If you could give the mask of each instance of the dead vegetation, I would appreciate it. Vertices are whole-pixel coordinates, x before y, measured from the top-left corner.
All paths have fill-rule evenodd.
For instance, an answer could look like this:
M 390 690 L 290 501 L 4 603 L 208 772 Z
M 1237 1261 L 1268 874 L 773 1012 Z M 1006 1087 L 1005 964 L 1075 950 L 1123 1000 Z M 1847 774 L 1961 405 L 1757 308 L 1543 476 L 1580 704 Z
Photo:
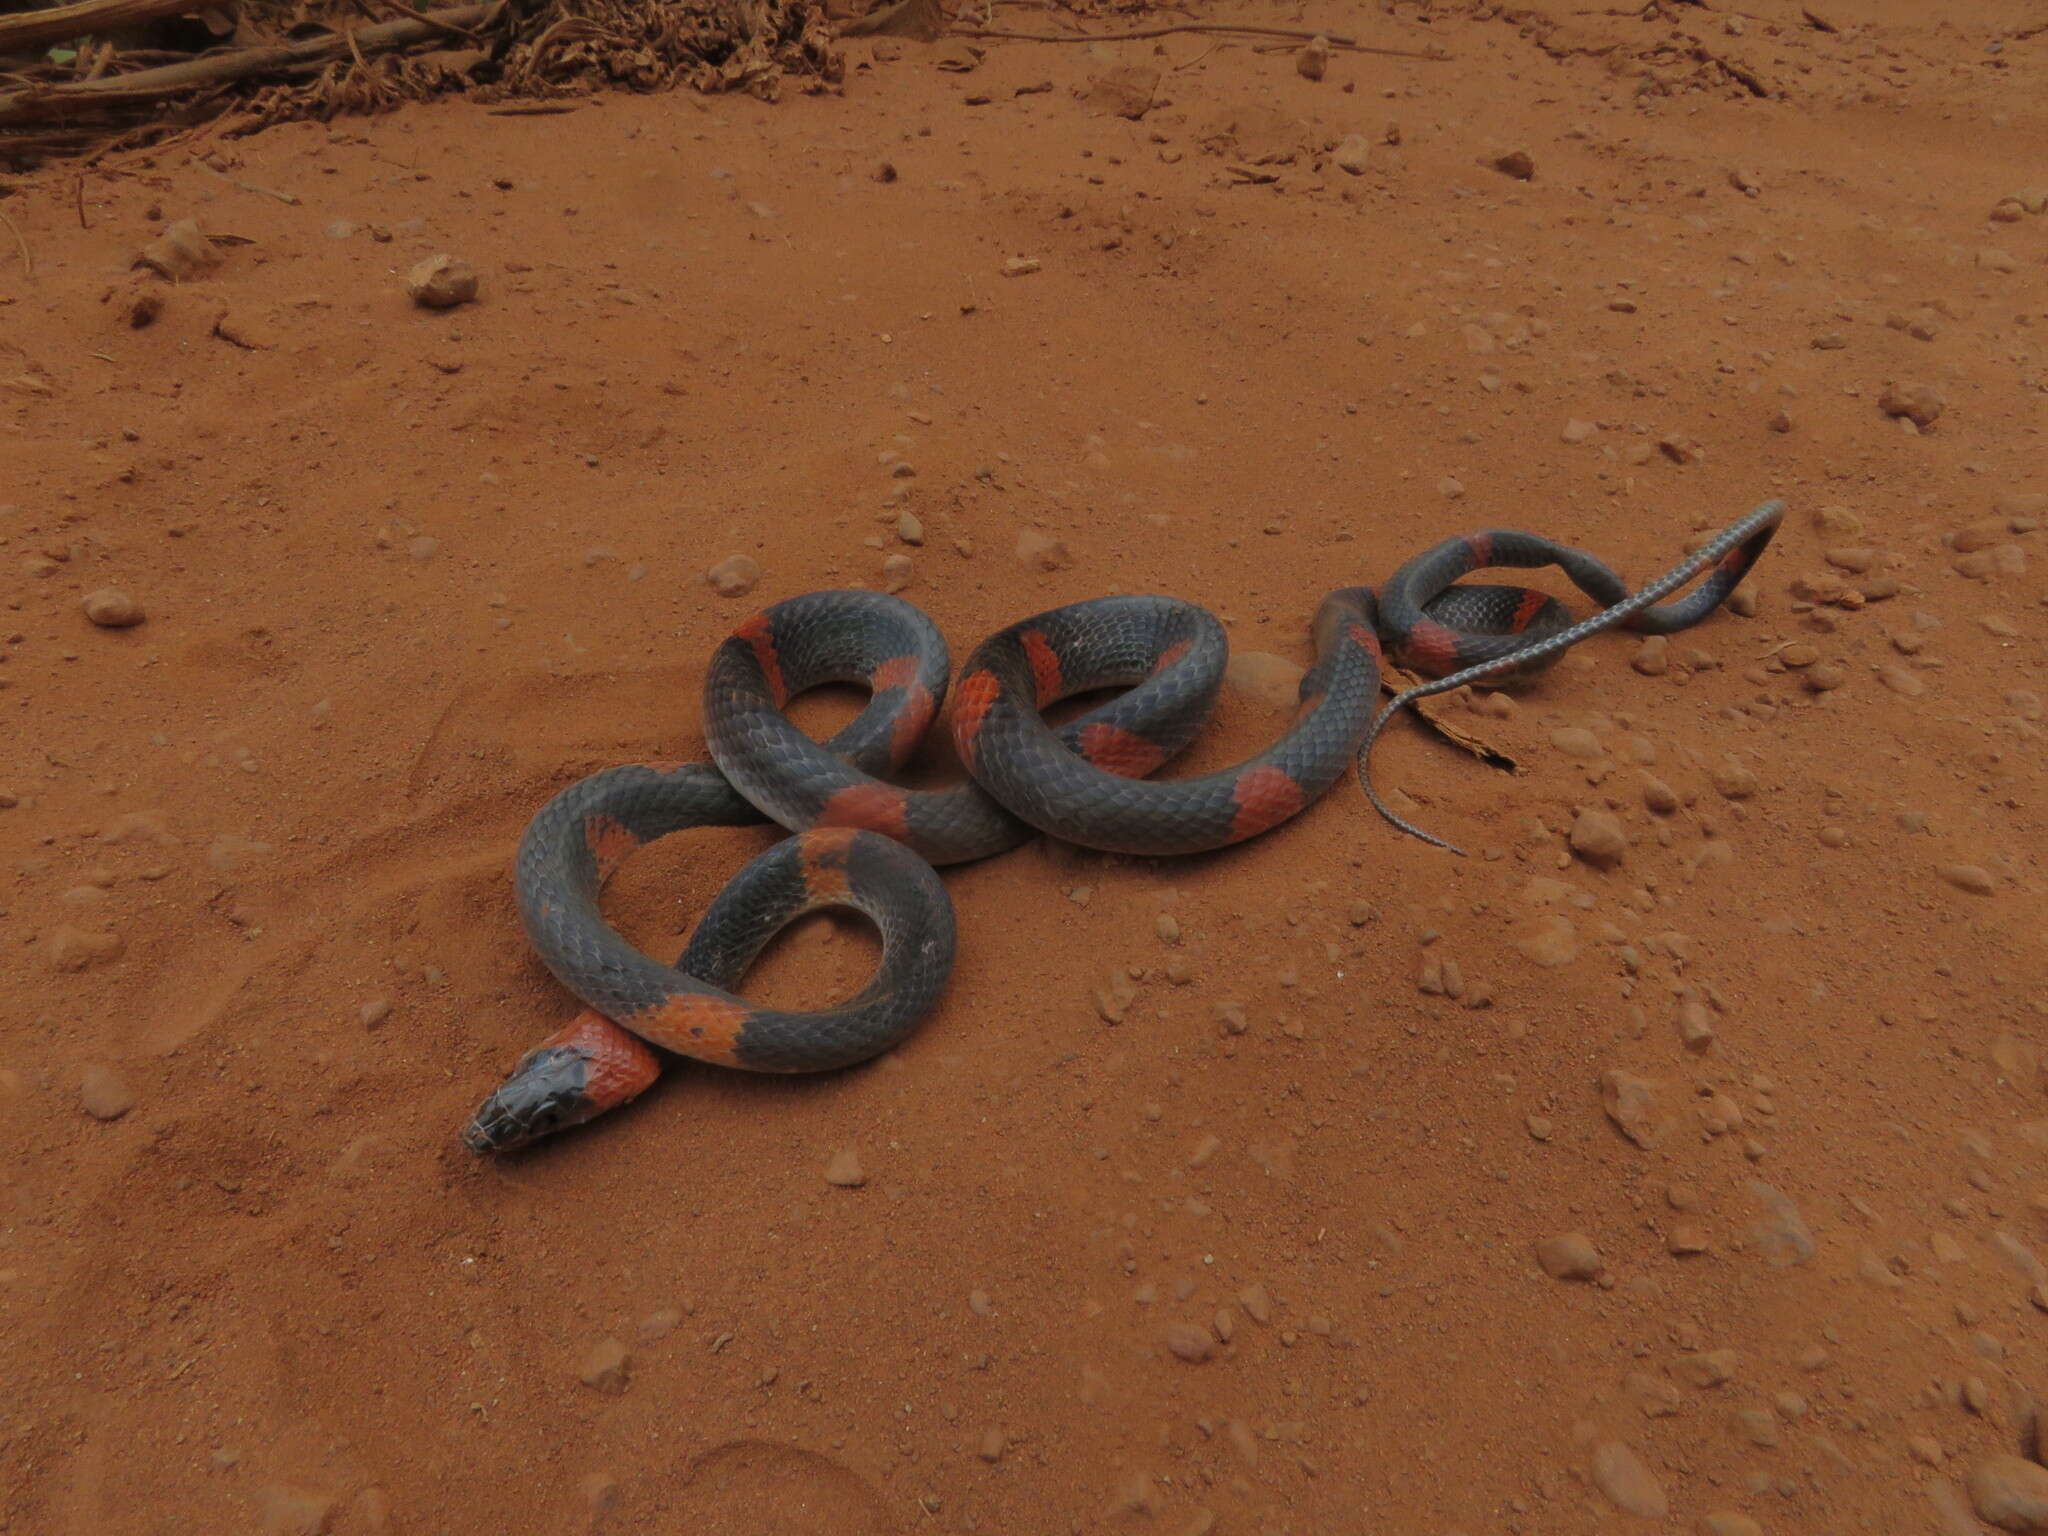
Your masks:
M 770 99 L 789 81 L 813 90 L 837 80 L 840 66 L 822 10 L 810 0 L 503 0 L 422 12 L 398 0 L 356 0 L 354 5 L 249 6 L 232 16 L 189 0 L 83 0 L 77 4 L 0 18 L 0 98 L 0 158 L 21 170 L 53 154 L 103 155 L 203 125 L 226 137 L 278 122 L 374 112 L 457 92 L 483 102 L 549 103 L 598 89 L 744 91 Z

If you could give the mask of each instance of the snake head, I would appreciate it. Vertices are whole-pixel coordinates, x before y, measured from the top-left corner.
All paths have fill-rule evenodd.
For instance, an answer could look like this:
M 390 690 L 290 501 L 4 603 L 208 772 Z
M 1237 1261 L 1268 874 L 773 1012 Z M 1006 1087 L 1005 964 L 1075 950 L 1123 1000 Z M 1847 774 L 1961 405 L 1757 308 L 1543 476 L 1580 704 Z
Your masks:
M 589 1095 L 589 1057 L 575 1047 L 547 1045 L 528 1054 L 503 1085 L 480 1106 L 462 1135 L 471 1150 L 481 1153 L 509 1151 L 589 1119 L 606 1107 Z
M 637 1096 L 657 1078 L 661 1067 L 645 1043 L 596 1012 L 585 1011 L 526 1055 L 504 1083 L 477 1111 L 462 1136 L 467 1146 L 480 1153 L 509 1151 L 586 1121 Z

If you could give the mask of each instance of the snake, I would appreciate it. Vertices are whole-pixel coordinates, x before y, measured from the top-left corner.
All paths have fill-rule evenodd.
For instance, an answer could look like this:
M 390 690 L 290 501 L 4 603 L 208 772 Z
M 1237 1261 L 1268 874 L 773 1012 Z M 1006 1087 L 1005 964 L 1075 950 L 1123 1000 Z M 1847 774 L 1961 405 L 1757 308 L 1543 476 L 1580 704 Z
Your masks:
M 475 1152 L 509 1152 L 629 1102 L 659 1077 L 663 1053 L 759 1073 L 812 1073 L 852 1066 L 900 1045 L 935 1008 L 953 968 L 957 919 L 937 868 L 992 857 L 1041 834 L 1092 849 L 1150 857 L 1206 853 L 1267 833 L 1315 802 L 1354 762 L 1368 800 L 1394 827 L 1444 849 L 1461 850 L 1395 815 L 1372 786 L 1367 756 L 1388 722 L 1419 699 L 1473 683 L 1504 685 L 1536 676 L 1584 638 L 1612 627 L 1665 635 L 1697 625 L 1720 607 L 1769 544 L 1785 513 L 1773 499 L 1714 535 L 1664 575 L 1634 591 L 1597 557 L 1532 533 L 1497 529 L 1451 537 L 1407 561 L 1380 587 L 1341 587 L 1324 596 L 1310 624 L 1316 658 L 1300 679 L 1293 719 L 1267 749 L 1232 767 L 1185 779 L 1149 778 L 1193 741 L 1210 717 L 1229 659 L 1223 624 L 1208 610 L 1174 597 L 1120 594 L 1062 606 L 1015 623 L 982 641 L 962 666 L 946 726 L 967 781 L 929 790 L 890 782 L 923 744 L 949 693 L 950 652 L 935 623 L 906 600 L 866 589 L 813 592 L 774 603 L 741 623 L 719 646 L 704 677 L 703 729 L 710 762 L 628 764 L 602 770 L 559 791 L 530 821 L 519 843 L 514 880 L 522 927 L 543 964 L 585 1007 L 563 1028 L 527 1052 L 467 1124 L 463 1139 Z M 601 914 L 605 879 L 639 846 L 686 828 L 767 823 L 793 833 L 750 861 L 707 907 L 673 967 L 628 944 Z M 806 912 L 851 908 L 875 925 L 882 952 L 873 978 L 859 994 L 829 1009 L 789 1010 L 752 1005 L 733 990 L 773 938 Z M 870 696 L 856 718 L 824 743 L 805 735 L 785 713 L 791 698 L 827 683 L 860 683 Z M 1558 599 L 1529 588 L 1459 582 L 1477 569 L 1558 567 L 1601 610 L 1577 622 Z M 1123 692 L 1057 727 L 1044 714 L 1064 699 L 1112 688 Z M 1375 712 L 1385 658 L 1424 678 Z M 1705 569 L 1707 577 L 1684 598 L 1662 601 Z

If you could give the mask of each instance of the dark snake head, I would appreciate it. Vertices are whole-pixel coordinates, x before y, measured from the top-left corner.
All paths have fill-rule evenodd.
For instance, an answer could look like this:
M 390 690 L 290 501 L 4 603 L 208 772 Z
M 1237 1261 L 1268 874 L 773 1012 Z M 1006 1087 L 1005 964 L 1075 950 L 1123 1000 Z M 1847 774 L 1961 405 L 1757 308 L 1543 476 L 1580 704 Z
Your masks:
M 589 1092 L 589 1056 L 575 1047 L 547 1046 L 528 1054 L 504 1084 L 481 1105 L 462 1135 L 470 1150 L 481 1153 L 510 1151 L 592 1118 L 606 1106 L 594 1100 Z

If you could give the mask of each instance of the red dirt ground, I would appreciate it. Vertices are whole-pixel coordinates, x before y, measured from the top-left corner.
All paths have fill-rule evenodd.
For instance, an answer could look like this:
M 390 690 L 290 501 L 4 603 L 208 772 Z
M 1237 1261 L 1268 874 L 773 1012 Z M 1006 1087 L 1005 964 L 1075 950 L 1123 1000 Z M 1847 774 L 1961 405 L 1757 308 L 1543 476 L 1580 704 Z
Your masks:
M 90 175 L 53 167 L 0 203 L 34 259 L 0 252 L 0 807 L 2 1222 L 0 1528 L 10 1532 L 1113 1533 L 1968 1533 L 2033 1442 L 2048 1366 L 2042 713 L 2048 216 L 2000 200 L 2048 182 L 2048 40 L 2026 0 L 1912 3 L 1751 4 L 1620 13 L 1325 5 L 1253 17 L 1453 55 L 1435 62 L 1339 52 L 1318 84 L 1286 53 L 1186 34 L 1104 50 L 998 41 L 965 73 L 919 45 L 851 43 L 844 93 L 756 101 L 612 97 L 559 117 L 498 117 L 461 103 L 167 150 Z M 1165 590 L 1215 608 L 1241 648 L 1302 661 L 1315 600 L 1466 528 L 1523 526 L 1597 551 L 1637 580 L 1771 494 L 1792 506 L 1745 616 L 1725 612 L 1655 656 L 1602 636 L 1512 703 L 1447 714 L 1522 762 L 1511 775 L 1404 721 L 1377 753 L 1378 780 L 1469 861 L 1395 835 L 1346 783 L 1279 831 L 1223 855 L 1154 864 L 1039 846 L 948 875 L 963 933 L 953 989 L 917 1037 L 872 1068 L 796 1082 L 681 1067 L 634 1108 L 526 1156 L 481 1162 L 456 1140 L 469 1111 L 573 1006 L 526 951 L 508 875 L 521 826 L 554 790 L 608 763 L 699 753 L 697 685 L 713 645 L 761 601 L 880 578 L 893 552 L 956 649 L 1035 609 L 1117 590 Z M 636 856 L 609 901 L 626 932 L 664 955 L 765 832 L 701 832 Z M 791 1005 L 852 992 L 875 954 L 857 926 L 816 919 L 774 950 L 749 994 Z M 187 215 L 233 243 L 219 271 L 175 287 L 128 272 L 139 245 Z M 1270 741 L 1285 715 L 1233 691 L 1189 767 L 1225 766 Z M 400 275 L 443 250 L 482 272 L 480 302 L 439 315 L 409 305 Z M 1124 65 L 1162 72 L 1142 121 L 1092 103 L 1090 80 Z M 1629 845 L 1610 869 L 1571 848 L 1580 811 L 1611 812 Z M 1551 1279 L 1537 1245 L 1575 1231 L 1598 1251 L 1591 1281 Z M 80 600 L 111 584 L 145 607 L 139 627 L 95 628 Z M 702 573 L 734 553 L 763 568 L 750 598 L 716 597 Z M 1891 385 L 1944 398 L 1925 432 L 1880 408 Z M 1064 566 L 1017 558 L 1024 533 L 1064 542 Z M 1094 993 L 1137 971 L 1117 1025 Z M 587 1385 L 614 1339 L 628 1379 Z M 823 1177 L 850 1149 L 866 1183 Z

